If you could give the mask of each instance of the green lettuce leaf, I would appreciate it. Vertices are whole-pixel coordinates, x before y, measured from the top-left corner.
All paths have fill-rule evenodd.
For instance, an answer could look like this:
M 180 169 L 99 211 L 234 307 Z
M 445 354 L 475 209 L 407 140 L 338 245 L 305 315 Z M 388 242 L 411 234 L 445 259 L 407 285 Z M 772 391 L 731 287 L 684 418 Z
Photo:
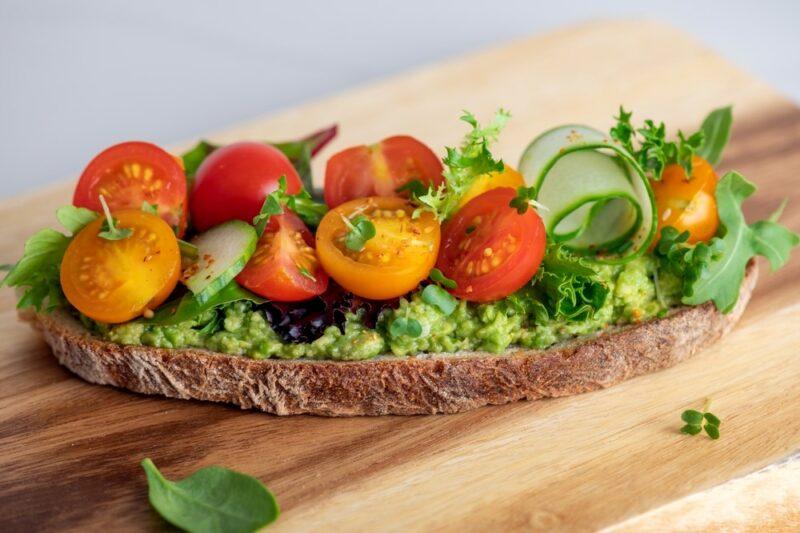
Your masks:
M 62 304 L 64 299 L 61 291 L 59 274 L 61 261 L 72 238 L 52 229 L 45 229 L 40 231 L 26 241 L 23 256 L 13 267 L 4 278 L 0 286 L 16 287 L 22 289 L 22 295 L 17 305 L 18 308 L 34 307 L 37 311 L 50 310 Z
M 175 325 L 187 321 L 193 320 L 210 310 L 228 304 L 244 300 L 258 304 L 265 303 L 266 300 L 241 287 L 237 282 L 233 281 L 205 302 L 200 303 L 190 291 L 178 298 L 174 298 L 161 306 L 150 319 L 141 319 L 142 323 L 150 325 L 161 326 Z

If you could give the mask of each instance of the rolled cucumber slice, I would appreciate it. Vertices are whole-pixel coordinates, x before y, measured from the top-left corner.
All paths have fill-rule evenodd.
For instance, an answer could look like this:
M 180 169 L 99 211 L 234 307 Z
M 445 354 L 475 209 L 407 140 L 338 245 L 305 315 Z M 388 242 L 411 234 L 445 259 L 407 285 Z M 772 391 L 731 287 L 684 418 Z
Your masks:
M 550 239 L 562 243 L 570 249 L 600 263 L 625 263 L 644 253 L 654 238 L 656 229 L 656 208 L 652 190 L 644 171 L 627 151 L 599 131 L 585 125 L 566 125 L 549 130 L 535 139 L 523 153 L 519 168 L 529 186 L 534 186 L 537 194 L 536 200 L 548 208 L 540 212 Z
M 258 239 L 256 231 L 251 225 L 239 220 L 232 220 L 216 226 L 195 238 L 192 242 L 197 248 L 197 262 L 192 265 L 187 273 L 190 274 L 185 283 L 200 304 L 204 303 L 230 283 L 243 269 L 255 251 Z

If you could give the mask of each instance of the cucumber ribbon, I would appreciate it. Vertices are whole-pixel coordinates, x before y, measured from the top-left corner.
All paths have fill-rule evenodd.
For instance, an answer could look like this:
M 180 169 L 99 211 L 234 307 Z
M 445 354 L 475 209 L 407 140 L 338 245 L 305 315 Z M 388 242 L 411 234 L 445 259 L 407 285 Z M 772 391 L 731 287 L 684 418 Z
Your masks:
M 550 241 L 562 243 L 571 250 L 600 263 L 618 264 L 628 262 L 646 251 L 654 238 L 657 226 L 656 207 L 651 186 L 643 170 L 626 150 L 599 131 L 585 125 L 565 125 L 547 131 L 532 141 L 523 153 L 519 167 L 528 185 L 535 188 L 536 200 L 549 209 L 540 211 Z

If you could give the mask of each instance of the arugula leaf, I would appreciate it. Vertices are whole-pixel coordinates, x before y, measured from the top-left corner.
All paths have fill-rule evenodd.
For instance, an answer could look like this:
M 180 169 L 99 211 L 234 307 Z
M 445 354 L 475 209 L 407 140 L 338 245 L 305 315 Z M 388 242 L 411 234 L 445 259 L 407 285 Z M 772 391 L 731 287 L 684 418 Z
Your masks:
M 730 137 L 730 131 L 732 124 L 732 106 L 725 107 L 713 110 L 703 121 L 701 128 L 704 134 L 704 142 L 697 151 L 697 154 L 705 159 L 710 165 L 714 166 L 718 164 L 722 157 L 722 153 Z
M 696 270 L 696 275 L 685 284 L 683 302 L 690 305 L 696 305 L 712 300 L 718 309 L 725 313 L 730 312 L 737 302 L 746 264 L 754 256 L 761 255 L 767 258 L 774 271 L 788 260 L 791 250 L 800 243 L 800 236 L 771 219 L 759 221 L 748 226 L 741 210 L 742 202 L 756 191 L 756 187 L 737 172 L 728 172 L 718 182 L 715 194 L 721 227 L 721 237 L 714 237 L 708 248 L 713 251 Z
M 422 328 L 420 324 L 417 320 L 412 318 L 398 317 L 393 320 L 389 327 L 389 332 L 392 337 L 397 337 L 406 336 L 414 338 L 420 337 L 422 333 Z
M 216 466 L 206 467 L 177 482 L 166 479 L 150 459 L 146 457 L 141 463 L 147 477 L 150 503 L 163 518 L 172 524 L 185 530 L 195 532 L 250 532 L 258 530 L 277 519 L 280 513 L 278 505 L 272 493 L 258 479 L 226 468 Z
M 133 234 L 133 230 L 129 228 L 116 228 L 117 220 L 113 217 L 103 196 L 101 194 L 99 198 L 104 211 L 105 219 L 101 227 L 101 231 L 98 233 L 98 237 L 113 241 L 125 239 L 129 237 Z
M 278 189 L 269 194 L 265 199 L 260 212 L 252 221 L 255 226 L 259 236 L 261 236 L 271 216 L 281 214 L 284 206 L 299 216 L 306 225 L 313 227 L 318 226 L 322 218 L 328 211 L 327 205 L 314 200 L 308 191 L 304 189 L 293 195 L 286 193 L 287 183 L 285 176 L 280 176 Z
M 157 326 L 165 326 L 174 325 L 195 319 L 210 310 L 221 306 L 239 301 L 248 301 L 258 304 L 264 304 L 267 300 L 244 289 L 234 281 L 232 282 L 201 304 L 192 293 L 188 292 L 181 297 L 171 300 L 160 307 L 151 318 L 140 320 L 145 324 Z
M 364 215 L 358 215 L 352 221 L 343 215 L 342 218 L 348 229 L 344 241 L 346 247 L 350 250 L 358 252 L 364 249 L 366 242 L 375 237 L 376 231 L 374 224 Z
M 536 301 L 541 302 L 547 317 L 541 315 L 540 319 L 547 318 L 578 322 L 588 320 L 604 305 L 610 289 L 601 282 L 596 272 L 580 257 L 570 253 L 562 246 L 549 246 L 534 282 L 533 289 Z
M 57 208 L 56 216 L 60 224 L 66 228 L 72 235 L 76 234 L 88 224 L 97 219 L 98 215 L 96 212 L 85 208 L 68 205 Z
M 691 175 L 692 169 L 692 157 L 704 142 L 704 132 L 701 130 L 687 137 L 682 132 L 678 130 L 678 142 L 666 141 L 666 129 L 663 122 L 656 125 L 654 121 L 649 119 L 644 121 L 644 127 L 634 128 L 631 122 L 632 113 L 626 111 L 620 106 L 619 115 L 615 117 L 616 125 L 609 130 L 610 137 L 620 143 L 637 161 L 653 180 L 660 180 L 665 166 L 674 163 L 679 163 L 684 169 L 687 175 Z
M 440 221 L 445 220 L 454 213 L 462 197 L 469 189 L 479 176 L 493 172 L 501 172 L 504 168 L 503 160 L 495 160 L 489 149 L 489 145 L 494 142 L 510 117 L 509 112 L 499 109 L 487 127 L 481 128 L 473 114 L 466 112 L 459 118 L 473 128 L 466 136 L 460 148 L 446 148 L 447 155 L 442 159 L 445 166 L 443 174 L 445 181 L 438 188 L 430 186 L 425 194 L 416 196 L 416 202 L 421 206 L 413 215 L 418 216 L 422 209 L 432 211 Z
M 456 281 L 446 277 L 439 268 L 433 268 L 430 273 L 429 276 L 431 280 L 448 289 L 454 289 L 458 287 Z
M 446 291 L 437 285 L 428 285 L 422 290 L 421 297 L 424 302 L 437 308 L 445 315 L 448 316 L 452 314 L 458 305 L 456 298 Z

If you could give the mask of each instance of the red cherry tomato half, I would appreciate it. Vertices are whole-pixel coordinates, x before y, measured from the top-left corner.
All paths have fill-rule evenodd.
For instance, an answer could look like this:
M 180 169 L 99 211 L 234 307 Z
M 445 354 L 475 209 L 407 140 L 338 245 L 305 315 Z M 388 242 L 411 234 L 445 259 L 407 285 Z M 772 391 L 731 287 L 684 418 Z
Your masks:
M 442 174 L 443 168 L 441 162 L 434 152 L 423 143 L 410 136 L 393 136 L 373 145 L 368 146 L 364 145 L 352 147 L 334 155 L 327 163 L 325 177 L 324 197 L 327 204 L 332 208 L 352 199 L 376 196 L 385 197 L 409 195 L 396 190 L 411 181 L 418 179 L 426 185 L 431 184 L 439 185 L 443 180 Z
M 193 225 L 201 232 L 225 221 L 237 219 L 250 223 L 259 212 L 267 195 L 277 189 L 280 176 L 286 176 L 288 194 L 297 194 L 302 188 L 302 183 L 296 171 L 287 157 L 278 149 L 265 143 L 255 142 L 240 142 L 217 149 L 203 161 L 197 171 L 190 199 L 190 207 Z
M 143 202 L 157 206 L 159 216 L 173 228 L 180 238 L 186 229 L 187 199 L 186 177 L 181 163 L 174 157 L 156 145 L 147 142 L 131 141 L 111 146 L 96 156 L 83 171 L 75 190 L 73 200 L 73 205 L 101 212 L 102 208 L 99 198 L 102 195 L 112 211 L 124 209 L 141 209 Z
M 328 286 L 329 276 L 322 268 L 317 257 L 314 237 L 299 217 L 288 211 L 280 215 L 272 216 L 258 244 L 256 251 L 245 268 L 236 278 L 241 285 L 253 292 L 270 300 L 287 302 L 306 300 L 324 292 Z
M 544 226 L 540 217 L 531 207 L 523 215 L 509 205 L 516 195 L 516 190 L 504 187 L 492 189 L 472 199 L 443 226 L 441 246 L 437 266 L 445 275 L 457 282 L 457 287 L 451 291 L 457 297 L 468 301 L 483 302 L 494 301 L 506 297 L 523 287 L 535 274 L 542 260 L 545 251 L 546 237 Z

